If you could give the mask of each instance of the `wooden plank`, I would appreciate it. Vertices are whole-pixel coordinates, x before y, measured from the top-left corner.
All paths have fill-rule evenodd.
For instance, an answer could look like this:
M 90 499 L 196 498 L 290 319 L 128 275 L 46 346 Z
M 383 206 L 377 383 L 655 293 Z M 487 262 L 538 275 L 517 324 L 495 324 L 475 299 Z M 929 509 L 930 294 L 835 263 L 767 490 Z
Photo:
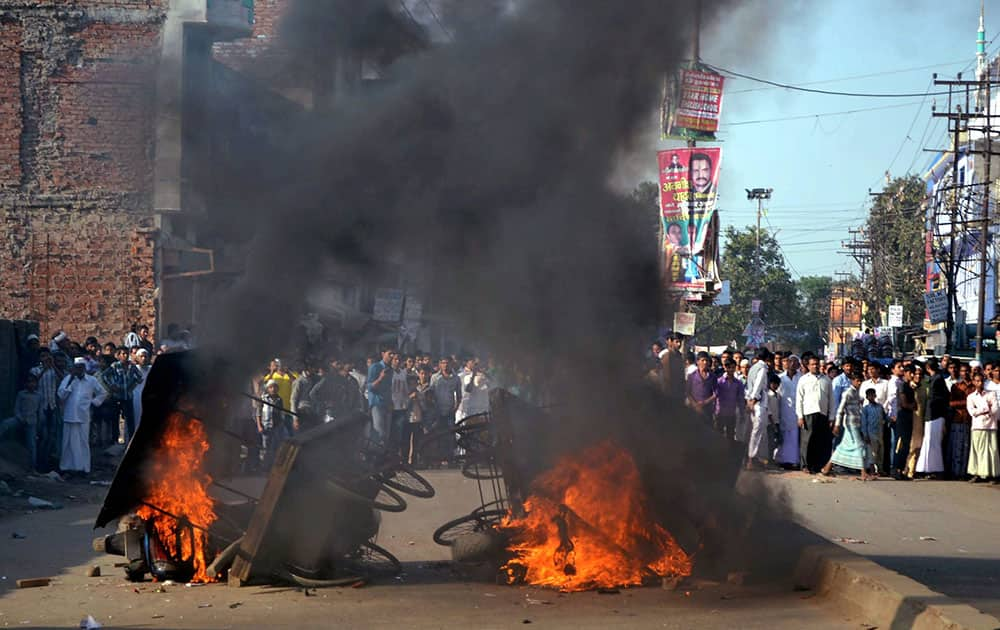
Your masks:
M 289 440 L 281 444 L 260 500 L 255 506 L 253 514 L 229 572 L 229 585 L 238 587 L 248 583 L 252 574 L 254 562 L 263 542 L 278 503 L 284 491 L 286 483 L 302 446 L 297 441 Z
M 18 588 L 30 588 L 47 586 L 51 583 L 51 578 L 37 578 L 19 579 L 15 582 Z

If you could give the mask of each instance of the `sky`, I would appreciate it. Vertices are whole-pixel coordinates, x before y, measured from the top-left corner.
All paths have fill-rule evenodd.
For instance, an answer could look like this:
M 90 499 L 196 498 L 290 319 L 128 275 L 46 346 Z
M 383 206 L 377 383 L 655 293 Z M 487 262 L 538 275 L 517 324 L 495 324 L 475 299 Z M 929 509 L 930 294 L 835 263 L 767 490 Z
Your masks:
M 771 87 L 740 78 L 726 79 L 719 143 L 723 150 L 718 205 L 722 226 L 744 227 L 756 223 L 756 204 L 746 199 L 745 188 L 774 188 L 761 226 L 777 235 L 793 277 L 859 271 L 852 258 L 839 252 L 841 241 L 849 239 L 848 229 L 861 225 L 867 215 L 869 192 L 881 190 L 887 170 L 894 177 L 924 171 L 933 155 L 923 149 L 947 146 L 946 121 L 930 117 L 934 99 L 942 112 L 946 97 L 867 98 L 812 94 Z M 934 71 L 944 80 L 965 69 L 964 78 L 973 79 L 980 0 L 925 1 L 921 0 L 755 0 L 702 31 L 701 61 L 729 70 L 782 83 L 835 91 L 921 94 L 944 89 L 931 85 Z M 1000 49 L 1000 0 L 986 0 L 986 38 L 991 59 Z M 680 144 L 660 140 L 659 150 Z M 651 179 L 655 177 L 656 161 L 653 154 Z

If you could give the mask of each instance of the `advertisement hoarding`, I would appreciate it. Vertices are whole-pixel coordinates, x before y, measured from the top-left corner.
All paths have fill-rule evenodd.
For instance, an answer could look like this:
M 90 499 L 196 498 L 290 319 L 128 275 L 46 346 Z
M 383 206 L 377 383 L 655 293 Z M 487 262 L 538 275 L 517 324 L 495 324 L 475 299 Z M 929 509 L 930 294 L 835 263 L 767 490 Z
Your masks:
M 715 291 L 718 280 L 718 222 L 715 212 L 721 156 L 721 148 L 680 148 L 658 152 L 658 163 L 664 260 L 663 276 L 666 290 L 672 293 L 682 293 L 686 299 L 701 300 L 710 289 Z

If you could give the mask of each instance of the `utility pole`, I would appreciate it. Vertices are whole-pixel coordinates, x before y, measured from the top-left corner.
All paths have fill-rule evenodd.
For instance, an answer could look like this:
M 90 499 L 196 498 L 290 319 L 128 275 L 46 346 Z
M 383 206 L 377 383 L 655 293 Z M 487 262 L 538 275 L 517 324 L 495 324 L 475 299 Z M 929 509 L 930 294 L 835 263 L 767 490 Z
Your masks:
M 835 274 L 839 279 L 839 289 L 841 305 L 840 321 L 839 332 L 840 344 L 844 349 L 838 349 L 838 356 L 846 356 L 848 353 L 845 328 L 846 328 L 846 309 L 847 299 L 846 290 L 847 286 L 846 279 L 852 275 L 847 272 L 836 272 Z
M 962 74 L 958 73 L 956 80 L 938 80 L 936 72 L 933 76 L 935 86 L 948 86 L 948 105 L 946 111 L 939 114 L 932 105 L 932 117 L 944 117 L 948 119 L 948 130 L 952 135 L 953 142 L 952 153 L 951 191 L 949 207 L 949 252 L 945 268 L 947 299 L 947 312 L 945 325 L 946 335 L 946 351 L 950 353 L 954 351 L 955 324 L 957 301 L 956 287 L 958 262 L 956 231 L 958 226 L 959 200 L 959 192 L 963 186 L 958 182 L 959 160 L 960 156 L 959 147 L 961 136 L 968 133 L 969 112 L 971 103 L 971 87 L 979 82 L 962 81 Z M 955 103 L 955 88 L 960 88 L 964 95 L 964 106 L 960 103 Z M 940 224 L 935 211 L 935 224 Z
M 871 262 L 871 268 L 870 273 L 871 277 L 870 284 L 873 288 L 871 293 L 872 303 L 869 308 L 874 308 L 875 315 L 877 323 L 881 321 L 881 315 L 883 304 L 882 296 L 877 291 L 880 274 L 879 263 L 882 263 L 882 271 L 885 276 L 884 285 L 887 288 L 885 298 L 888 299 L 889 287 L 889 273 L 885 266 L 885 261 L 884 256 L 877 258 L 874 256 L 876 243 L 874 239 L 868 238 L 869 255 Z M 888 197 L 889 201 L 889 206 L 884 208 L 887 215 L 892 218 L 895 210 L 891 204 L 892 198 L 890 194 L 886 192 L 872 192 L 869 188 L 869 196 L 876 198 Z M 886 176 L 886 185 L 890 183 L 889 175 L 887 171 Z
M 952 351 L 955 314 L 953 308 L 957 303 L 956 285 L 959 262 L 957 238 L 959 226 L 974 224 L 979 228 L 979 261 L 978 298 L 975 357 L 981 361 L 985 321 L 986 283 L 989 269 L 988 250 L 990 222 L 989 218 L 992 177 L 991 168 L 992 148 L 991 77 L 989 66 L 983 65 L 981 76 L 975 80 L 962 80 L 960 74 L 956 80 L 938 80 L 935 75 L 935 85 L 945 85 L 949 87 L 949 105 L 952 101 L 952 90 L 959 87 L 965 96 L 965 108 L 957 104 L 952 111 L 931 113 L 935 117 L 946 117 L 949 121 L 949 131 L 954 134 L 950 215 L 949 230 L 949 258 L 947 262 L 948 302 L 948 349 Z M 976 184 L 965 184 L 957 181 L 960 136 L 966 134 L 968 148 L 966 153 L 984 156 L 984 182 Z M 961 206 L 959 200 L 960 190 L 982 185 L 984 192 L 979 218 L 966 220 L 960 219 Z M 984 141 L 983 148 L 977 149 L 970 135 L 972 131 L 982 132 Z M 971 97 L 973 89 L 983 98 L 979 99 L 979 107 L 974 106 Z M 970 124 L 971 121 L 982 121 L 981 124 Z
M 694 12 L 692 44 L 692 61 L 697 64 L 700 60 L 700 33 L 701 11 L 701 0 L 692 0 Z
M 850 229 L 851 241 L 841 243 L 842 249 L 838 253 L 850 255 L 859 266 L 860 274 L 860 284 L 863 288 L 866 280 L 868 263 L 873 259 L 872 249 L 872 245 L 863 228 L 861 229 Z
M 985 76 L 979 78 L 985 85 L 985 117 L 984 122 L 985 150 L 985 184 L 983 197 L 980 233 L 980 268 L 978 292 L 978 312 L 976 332 L 976 344 L 975 355 L 976 359 L 981 361 L 982 357 L 986 296 L 986 285 L 988 264 L 987 253 L 988 234 L 990 229 L 989 210 L 992 178 L 991 177 L 992 136 L 991 119 L 991 73 L 988 67 Z
M 773 189 L 769 188 L 756 188 L 752 189 L 745 189 L 747 193 L 747 200 L 757 200 L 756 229 L 756 252 L 755 256 L 757 266 L 760 267 L 760 241 L 761 229 L 762 207 L 762 201 L 766 199 L 771 199 Z

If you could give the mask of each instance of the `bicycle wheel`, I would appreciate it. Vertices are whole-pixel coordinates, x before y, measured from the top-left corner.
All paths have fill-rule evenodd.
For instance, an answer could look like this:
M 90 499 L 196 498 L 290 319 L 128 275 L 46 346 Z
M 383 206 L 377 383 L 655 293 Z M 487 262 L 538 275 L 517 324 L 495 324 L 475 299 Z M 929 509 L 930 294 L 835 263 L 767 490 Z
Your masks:
M 422 454 L 427 454 L 428 450 L 443 450 L 450 453 L 452 448 L 456 445 L 468 452 L 483 452 L 493 447 L 492 427 L 487 414 L 480 414 L 464 418 L 453 425 L 437 429 L 425 435 L 421 440 L 421 445 L 419 449 Z
M 310 569 L 287 564 L 275 573 L 281 578 L 307 588 L 322 588 L 353 585 L 360 580 L 396 575 L 403 571 L 399 560 L 391 553 L 375 543 L 369 541 L 364 543 L 354 552 L 341 557 L 328 564 L 325 569 Z
M 402 572 L 402 566 L 399 560 L 387 550 L 373 542 L 369 541 L 362 544 L 358 551 L 348 555 L 339 563 L 344 570 L 352 573 L 364 575 L 368 577 L 385 576 L 394 576 Z
M 403 512 L 407 506 L 406 502 L 399 494 L 379 483 L 377 494 L 371 498 L 346 486 L 341 483 L 328 478 L 325 482 L 325 486 L 329 493 L 335 497 L 361 503 L 378 510 L 390 512 Z
M 488 531 L 494 527 L 508 512 L 504 509 L 493 509 L 474 512 L 448 522 L 439 527 L 433 534 L 434 543 L 444 546 L 451 546 L 455 539 L 466 534 Z
M 408 465 L 400 463 L 395 465 L 389 470 L 380 474 L 379 476 L 383 484 L 400 492 L 419 498 L 432 498 L 436 492 L 429 482 Z

